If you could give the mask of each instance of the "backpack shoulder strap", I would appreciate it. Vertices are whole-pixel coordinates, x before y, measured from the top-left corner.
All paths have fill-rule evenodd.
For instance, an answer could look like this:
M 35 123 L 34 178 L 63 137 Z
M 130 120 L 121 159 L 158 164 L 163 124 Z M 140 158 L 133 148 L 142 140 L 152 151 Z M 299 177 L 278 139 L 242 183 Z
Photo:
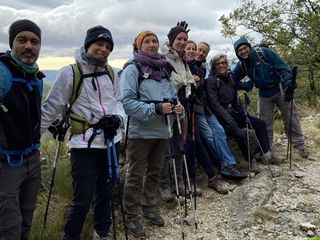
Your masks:
M 109 64 L 106 66 L 107 74 L 112 82 L 113 83 L 114 82 L 114 78 L 115 78 L 114 72 L 111 66 Z
M 267 58 L 263 51 L 263 49 L 259 46 L 257 47 L 254 48 L 254 49 L 257 55 L 260 60 L 261 61 L 266 64 L 271 65 L 271 61 Z
M 70 110 L 71 108 L 71 107 L 79 95 L 83 84 L 83 73 L 81 68 L 79 64 L 77 63 L 73 63 L 75 64 L 71 64 L 71 65 L 73 72 L 73 83 L 70 98 Z
M 13 77 L 10 71 L 5 64 L 0 61 L 0 103 L 3 103 L 4 98 L 11 88 L 13 80 Z

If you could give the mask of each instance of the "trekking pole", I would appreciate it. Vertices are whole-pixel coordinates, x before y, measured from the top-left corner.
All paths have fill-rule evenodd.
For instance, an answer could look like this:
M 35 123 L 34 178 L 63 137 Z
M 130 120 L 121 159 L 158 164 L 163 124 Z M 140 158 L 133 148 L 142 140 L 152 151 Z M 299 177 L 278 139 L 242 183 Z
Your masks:
M 56 170 L 57 163 L 60 158 L 61 152 L 62 143 L 64 142 L 64 138 L 67 131 L 69 127 L 68 118 L 67 114 L 63 114 L 65 115 L 61 121 L 58 119 L 54 121 L 52 125 L 53 129 L 53 137 L 56 138 L 57 136 L 57 144 L 54 161 L 53 162 L 53 170 L 50 183 L 50 187 L 47 201 L 43 223 L 43 229 L 46 227 L 48 215 L 50 200 L 51 202 L 52 193 L 54 185 Z M 56 128 L 57 130 L 59 125 L 61 128 L 59 132 L 54 132 Z
M 183 160 L 185 173 L 187 180 L 188 188 L 188 192 L 190 196 L 191 206 L 192 204 L 193 217 L 195 221 L 195 227 L 197 230 L 197 224 L 195 216 L 195 210 L 192 193 L 190 181 L 188 169 L 186 158 L 186 156 L 184 152 L 183 154 Z M 176 113 L 177 122 L 178 126 L 179 133 L 182 138 L 182 134 L 181 127 L 180 118 L 178 113 Z M 174 98 L 173 100 L 173 104 L 176 105 L 178 104 L 177 98 Z M 186 193 L 185 195 L 185 205 L 186 203 Z M 186 211 L 185 209 L 185 213 L 187 216 L 187 209 Z M 186 189 L 186 184 L 185 187 Z M 186 209 L 186 205 L 185 208 Z
M 176 191 L 176 196 L 178 204 L 179 213 L 180 217 L 180 221 L 182 238 L 184 240 L 185 238 L 183 223 L 183 219 L 182 216 L 180 199 L 179 195 L 178 182 L 177 176 L 175 159 L 174 154 L 174 150 L 172 140 L 172 133 L 171 126 L 170 115 L 168 114 L 166 114 L 166 120 L 167 120 L 169 136 L 170 152 L 169 154 L 172 160 L 172 161 L 174 176 Z M 163 103 L 168 103 L 169 101 L 169 99 L 165 98 L 163 99 Z
M 251 154 L 250 147 L 249 130 L 249 126 L 248 119 L 246 116 L 246 129 L 247 145 L 248 162 L 249 172 L 249 178 L 251 182 Z M 245 114 L 247 111 L 247 109 L 249 101 L 248 97 L 245 93 L 244 95 L 244 104 Z
M 250 120 L 249 117 L 247 109 L 244 110 L 244 111 L 246 119 L 246 120 L 248 123 L 251 129 L 254 129 Z M 258 144 L 260 150 L 263 155 L 264 153 L 262 147 L 255 132 L 256 131 L 253 131 L 256 141 Z M 263 156 L 266 162 L 272 178 L 274 178 L 274 175 L 269 163 L 268 158 L 267 160 L 265 156 Z M 248 98 L 247 93 L 244 93 L 245 98 L 249 99 L 249 96 Z
M 192 135 L 192 148 L 194 165 L 195 167 L 196 157 L 195 139 L 195 113 L 194 111 L 195 105 L 193 102 L 192 109 L 189 106 L 189 112 L 191 120 L 192 128 L 191 127 Z M 197 203 L 196 198 L 197 200 L 196 187 L 196 169 L 194 166 L 193 171 L 193 177 L 194 193 L 195 191 L 194 198 L 194 208 L 196 211 L 197 207 Z M 196 88 L 193 83 L 192 85 L 191 83 L 191 96 L 192 98 L 195 94 Z
M 111 205 L 112 218 L 113 226 L 113 239 L 115 240 L 117 239 L 116 234 L 116 221 L 114 205 L 113 193 L 112 192 L 116 184 L 117 184 L 119 190 L 120 206 L 123 224 L 124 224 L 125 238 L 127 240 L 128 240 L 128 236 L 125 217 L 122 201 L 123 200 L 122 195 L 122 193 L 120 185 L 119 175 L 118 160 L 115 145 L 113 137 L 112 139 L 107 139 L 106 142 L 107 149 L 108 171 L 108 178 L 109 184 L 111 187 L 110 191 Z M 112 155 L 111 157 L 111 153 L 112 151 Z
M 292 166 L 292 123 L 293 109 L 293 105 L 294 89 L 290 98 L 290 116 L 288 133 L 288 137 L 287 154 L 286 158 L 287 162 L 289 157 L 289 167 L 291 170 Z M 293 66 L 291 70 L 292 72 L 292 84 L 294 87 L 296 83 L 297 71 L 297 66 Z

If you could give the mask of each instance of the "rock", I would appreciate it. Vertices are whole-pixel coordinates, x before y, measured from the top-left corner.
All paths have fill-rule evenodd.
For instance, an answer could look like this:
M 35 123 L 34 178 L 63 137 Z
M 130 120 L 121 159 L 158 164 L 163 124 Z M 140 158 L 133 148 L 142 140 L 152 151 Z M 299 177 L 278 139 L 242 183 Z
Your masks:
M 308 158 L 309 161 L 316 161 L 318 160 L 314 157 L 310 156 Z
M 308 230 L 307 235 L 308 237 L 312 237 L 316 235 L 315 234 L 312 230 Z
M 294 172 L 294 176 L 297 178 L 303 178 L 304 176 L 302 173 L 297 171 L 298 172 Z
M 273 177 L 280 177 L 282 175 L 282 171 L 278 169 L 271 169 L 273 174 Z
M 301 223 L 300 226 L 301 229 L 306 232 L 310 230 L 314 230 L 314 231 L 318 228 L 316 226 L 311 224 L 312 223 Z
M 258 224 L 262 224 L 264 222 L 259 218 L 257 221 Z
M 198 221 L 194 218 L 192 216 L 188 216 L 184 218 L 184 222 L 188 225 L 191 226 L 193 226 L 197 223 L 198 225 Z

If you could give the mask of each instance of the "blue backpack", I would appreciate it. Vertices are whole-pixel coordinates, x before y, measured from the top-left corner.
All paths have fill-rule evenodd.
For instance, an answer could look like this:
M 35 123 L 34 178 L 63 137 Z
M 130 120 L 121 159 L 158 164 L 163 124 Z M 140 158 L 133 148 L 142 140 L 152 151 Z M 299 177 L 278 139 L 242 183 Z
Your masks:
M 31 91 L 32 91 L 34 87 L 36 88 L 39 93 L 40 97 L 42 96 L 43 86 L 43 81 L 42 79 L 32 80 L 28 80 L 20 78 L 13 78 L 11 71 L 8 68 L 4 63 L 0 61 L 0 111 L 3 111 L 5 115 L 8 111 L 8 110 L 4 104 L 4 100 L 6 96 L 10 90 L 14 82 L 18 82 L 26 84 L 27 88 Z M 26 156 L 34 150 L 38 149 L 40 148 L 40 144 L 36 144 L 29 147 L 28 148 L 21 150 L 10 150 L 2 149 L 1 145 L 0 147 L 0 155 L 2 155 L 6 156 L 6 159 L 8 163 L 11 168 L 15 168 L 21 166 L 23 162 L 24 158 L 24 156 Z M 11 159 L 10 155 L 19 155 L 21 156 L 20 160 L 16 163 L 11 161 Z

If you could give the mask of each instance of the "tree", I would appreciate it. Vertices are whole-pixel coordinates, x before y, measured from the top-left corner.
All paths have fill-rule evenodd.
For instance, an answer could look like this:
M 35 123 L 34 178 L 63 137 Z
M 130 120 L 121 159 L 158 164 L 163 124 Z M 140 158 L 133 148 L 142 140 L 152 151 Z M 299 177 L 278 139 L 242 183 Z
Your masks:
M 320 67 L 320 5 L 318 0 L 277 0 L 271 3 L 263 1 L 259 4 L 252 0 L 241 0 L 241 5 L 227 16 L 223 15 L 219 20 L 222 24 L 222 34 L 226 37 L 230 37 L 242 35 L 252 38 L 253 33 L 261 34 L 263 41 L 268 43 L 273 48 L 290 64 L 295 64 L 299 66 L 300 72 L 304 72 L 304 75 L 308 77 L 310 90 L 316 92 L 315 78 L 319 77 Z M 242 34 L 237 33 L 242 32 Z

